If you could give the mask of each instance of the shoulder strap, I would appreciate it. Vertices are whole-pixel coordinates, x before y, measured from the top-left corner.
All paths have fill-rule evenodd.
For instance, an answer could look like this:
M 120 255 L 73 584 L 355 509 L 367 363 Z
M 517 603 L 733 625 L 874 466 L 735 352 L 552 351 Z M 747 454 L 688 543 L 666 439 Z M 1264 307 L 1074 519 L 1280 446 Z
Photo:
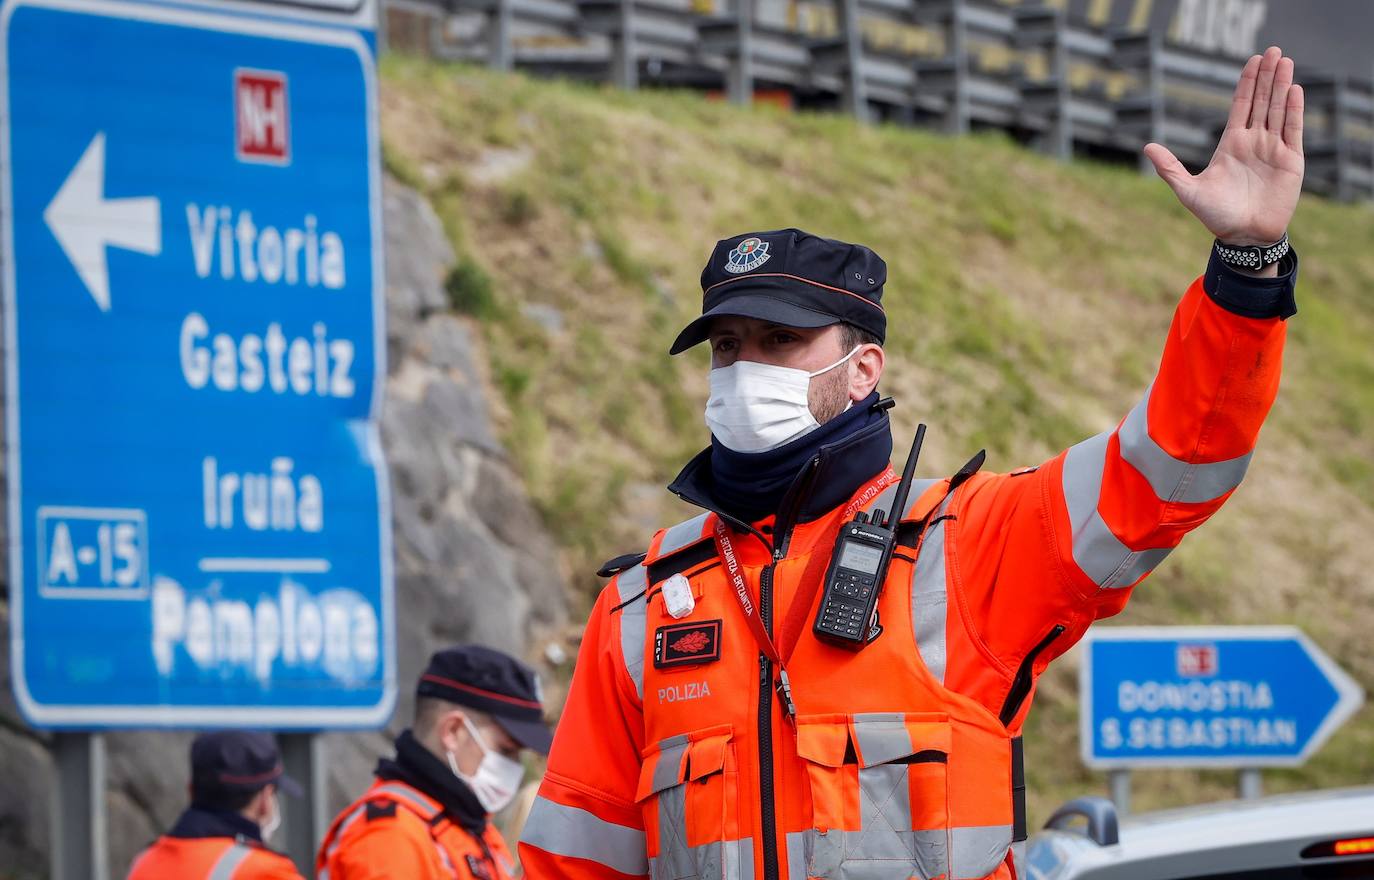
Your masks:
M 662 530 L 655 535 L 647 552 L 626 554 L 607 561 L 597 572 L 598 576 L 607 577 L 624 574 L 641 565 L 645 568 L 645 587 L 650 586 L 712 558 L 716 555 L 714 543 L 706 527 L 710 514 L 704 513 Z
M 395 781 L 391 781 L 371 788 L 355 801 L 337 817 L 325 836 L 318 859 L 317 880 L 329 880 L 328 863 L 339 847 L 347 831 L 360 820 L 373 818 L 374 805 L 383 802 L 402 806 L 428 823 L 432 821 L 435 814 L 442 815 L 442 810 L 425 796 L 409 786 Z
M 707 542 L 710 536 L 704 529 L 710 513 L 703 513 L 659 531 L 651 541 L 647 552 L 625 554 L 606 561 L 596 574 L 601 577 L 611 577 L 642 563 L 651 567 Z M 681 567 L 674 569 L 662 568 L 666 573 L 658 578 L 651 578 L 651 583 L 691 567 L 695 562 L 679 563 Z
M 384 784 L 371 789 L 360 799 L 363 803 L 387 800 L 403 807 L 428 823 L 433 821 L 444 812 L 442 808 L 429 798 L 410 786 L 396 781 L 390 781 Z
M 660 531 L 651 542 L 646 558 L 647 565 L 653 565 L 700 543 L 709 542 L 712 535 L 705 529 L 711 514 L 703 512 L 692 518 L 676 524 Z
M 631 553 L 615 557 L 604 563 L 596 572 L 597 577 L 608 578 L 620 573 L 631 567 L 640 563 L 646 558 L 647 553 Z
M 920 538 L 920 533 L 930 515 L 964 483 L 980 470 L 986 458 L 986 450 L 980 450 L 949 479 L 927 479 L 914 481 L 906 510 L 902 512 L 898 531 L 897 542 L 900 547 L 915 548 Z M 894 486 L 889 488 L 870 505 L 868 509 L 877 509 L 885 503 L 891 504 L 896 490 Z M 942 483 L 947 484 L 942 492 L 931 492 L 932 487 Z

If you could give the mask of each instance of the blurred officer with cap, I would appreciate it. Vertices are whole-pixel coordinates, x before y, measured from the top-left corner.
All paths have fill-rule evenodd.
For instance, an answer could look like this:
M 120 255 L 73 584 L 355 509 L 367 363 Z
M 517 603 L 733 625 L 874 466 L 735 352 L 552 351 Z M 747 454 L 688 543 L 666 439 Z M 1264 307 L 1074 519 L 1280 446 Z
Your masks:
M 1245 65 L 1227 127 L 1209 167 L 1194 177 L 1161 145 L 1146 148 L 1161 177 L 1216 239 L 1206 271 L 1185 290 L 1166 339 L 1157 376 L 1124 420 L 1038 465 L 1004 473 L 983 472 L 981 452 L 950 478 L 918 480 L 898 511 L 887 405 L 875 392 L 885 365 L 885 263 L 869 248 L 789 229 L 747 233 L 720 240 L 701 274 L 702 313 L 677 336 L 671 354 L 709 341 L 711 368 L 705 418 L 712 440 L 669 487 L 701 513 L 655 534 L 644 551 L 610 560 L 601 574 L 614 577 L 592 610 L 544 781 L 522 834 L 521 864 L 535 880 L 620 880 L 627 877 L 783 880 L 968 880 L 1015 877 L 1013 846 L 1027 832 L 1020 734 L 1039 675 L 1098 619 L 1120 612 L 1137 584 L 1192 530 L 1208 519 L 1239 485 L 1278 387 L 1287 318 L 1294 314 L 1296 263 L 1285 234 L 1301 188 L 1303 99 L 1289 60 L 1275 47 Z M 894 548 L 848 544 L 841 561 L 851 572 L 820 597 L 842 525 L 876 520 L 878 511 L 892 511 Z M 876 614 L 865 615 L 842 596 L 876 597 Z
M 511 802 L 523 781 L 522 749 L 547 754 L 553 736 L 543 720 L 542 698 L 536 673 L 524 664 L 500 652 L 475 644 L 435 652 L 418 683 L 413 726 L 395 739 L 396 757 L 379 761 L 374 785 L 335 819 L 318 854 L 316 869 L 319 880 L 440 880 L 505 880 L 513 875 L 514 859 L 490 817 Z
M 268 849 L 265 843 L 280 823 L 279 790 L 296 797 L 302 792 L 296 782 L 285 775 L 274 739 L 266 733 L 232 730 L 200 734 L 191 744 L 191 804 L 172 828 L 134 861 L 128 880 L 297 880 L 301 877 L 288 857 Z

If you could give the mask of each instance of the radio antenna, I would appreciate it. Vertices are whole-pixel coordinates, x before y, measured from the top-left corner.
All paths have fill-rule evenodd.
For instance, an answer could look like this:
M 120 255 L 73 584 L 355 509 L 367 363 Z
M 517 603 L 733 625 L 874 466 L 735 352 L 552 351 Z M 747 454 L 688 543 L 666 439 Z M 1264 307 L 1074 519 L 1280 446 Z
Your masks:
M 900 517 L 904 514 L 916 466 L 918 460 L 927 426 L 922 423 L 918 425 L 893 504 L 886 519 L 885 527 L 895 531 L 900 522 Z

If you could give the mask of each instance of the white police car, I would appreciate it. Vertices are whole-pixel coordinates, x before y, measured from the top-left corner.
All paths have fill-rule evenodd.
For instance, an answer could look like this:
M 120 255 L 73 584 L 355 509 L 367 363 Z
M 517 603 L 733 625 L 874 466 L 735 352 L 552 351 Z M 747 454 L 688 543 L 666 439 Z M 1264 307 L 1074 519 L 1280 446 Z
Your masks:
M 1374 879 L 1374 787 L 1360 787 L 1235 801 L 1132 816 L 1119 822 L 1113 803 L 1101 797 L 1079 798 L 1056 811 L 1043 830 L 1030 838 L 1022 865 L 1029 880 L 1301 880 Z

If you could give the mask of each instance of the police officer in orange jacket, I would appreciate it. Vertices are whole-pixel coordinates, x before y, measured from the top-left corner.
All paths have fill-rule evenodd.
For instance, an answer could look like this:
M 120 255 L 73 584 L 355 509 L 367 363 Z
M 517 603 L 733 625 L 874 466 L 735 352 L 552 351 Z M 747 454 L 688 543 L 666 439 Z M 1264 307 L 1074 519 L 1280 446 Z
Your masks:
M 712 445 L 689 463 L 669 489 L 702 512 L 654 535 L 645 551 L 610 561 L 602 573 L 614 576 L 591 613 L 547 773 L 522 835 L 522 865 L 535 880 L 654 878 L 949 880 L 1015 877 L 1014 842 L 1026 837 L 1020 735 L 1038 676 L 1097 620 L 1120 612 L 1136 585 L 1193 529 L 1215 512 L 1241 481 L 1278 388 L 1286 319 L 1295 313 L 1296 259 L 1285 238 L 1302 182 L 1302 95 L 1289 60 L 1273 47 L 1244 66 L 1227 126 L 1210 166 L 1195 177 L 1159 144 L 1145 148 L 1162 178 L 1217 239 L 1205 273 L 1188 287 L 1173 318 L 1156 378 L 1124 420 L 1041 464 L 1005 473 L 984 472 L 981 452 L 950 478 L 917 481 L 904 508 L 896 511 L 888 416 L 875 391 L 885 364 L 884 262 L 869 249 L 788 229 L 735 236 L 719 242 L 702 274 L 703 313 L 678 336 L 672 354 L 709 340 L 712 366 L 706 414 Z M 880 519 L 879 510 L 895 514 L 895 550 L 861 550 L 839 558 L 847 573 L 828 594 L 822 586 L 841 533 Z M 877 595 L 876 617 L 855 612 L 853 598 Z M 817 637 L 816 626 L 861 635 L 852 642 Z
M 284 772 L 276 745 L 270 734 L 232 730 L 201 734 L 191 745 L 191 804 L 172 828 L 136 859 L 128 876 L 129 880 L 300 880 L 300 875 L 287 857 L 268 848 L 265 843 L 280 822 L 279 790 L 298 797 L 301 788 Z
M 418 683 L 414 725 L 395 740 L 396 758 L 379 761 L 374 785 L 335 819 L 317 856 L 318 880 L 509 880 L 515 863 L 499 831 L 490 823 L 490 815 L 506 807 L 517 793 L 524 775 L 519 756 L 525 748 L 547 755 L 553 735 L 545 724 L 537 674 L 524 664 L 500 652 L 475 644 L 435 652 Z

